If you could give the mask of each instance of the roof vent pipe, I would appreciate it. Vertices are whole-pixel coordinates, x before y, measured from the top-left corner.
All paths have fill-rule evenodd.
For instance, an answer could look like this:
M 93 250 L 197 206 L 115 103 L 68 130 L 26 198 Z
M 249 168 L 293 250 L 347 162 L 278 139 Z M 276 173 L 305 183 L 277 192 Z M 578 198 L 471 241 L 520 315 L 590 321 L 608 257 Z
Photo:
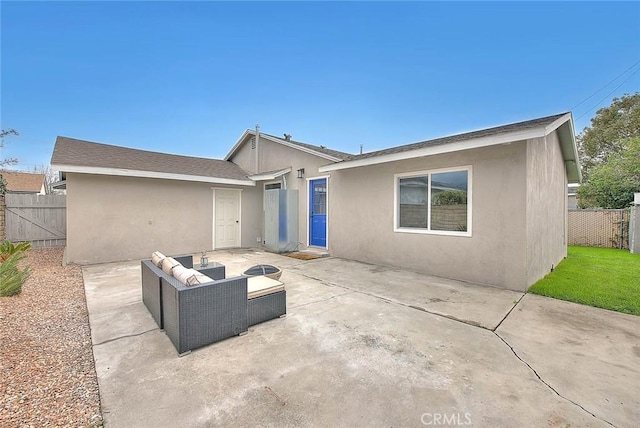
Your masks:
M 360 144 L 360 154 L 363 154 L 363 144 Z

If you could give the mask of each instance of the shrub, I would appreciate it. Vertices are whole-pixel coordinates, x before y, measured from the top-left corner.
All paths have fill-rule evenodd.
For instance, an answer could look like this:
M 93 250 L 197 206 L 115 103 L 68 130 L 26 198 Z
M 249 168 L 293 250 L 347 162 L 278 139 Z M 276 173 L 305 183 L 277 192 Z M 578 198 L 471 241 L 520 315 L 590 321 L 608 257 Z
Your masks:
M 463 205 L 467 203 L 467 192 L 462 190 L 448 190 L 439 192 L 432 195 L 432 204 L 437 206 L 438 205 L 457 205 L 461 204 Z
M 26 252 L 31 248 L 31 242 L 26 242 L 15 245 L 9 241 L 0 242 L 0 296 L 12 296 L 21 292 L 22 286 L 30 274 L 30 267 L 28 266 L 23 269 L 18 267 L 20 261 L 26 257 Z
M 7 240 L 0 243 L 0 262 L 4 262 L 7 258 L 13 254 L 22 254 L 21 259 L 26 258 L 26 253 L 31 247 L 31 242 L 25 242 L 14 244 Z

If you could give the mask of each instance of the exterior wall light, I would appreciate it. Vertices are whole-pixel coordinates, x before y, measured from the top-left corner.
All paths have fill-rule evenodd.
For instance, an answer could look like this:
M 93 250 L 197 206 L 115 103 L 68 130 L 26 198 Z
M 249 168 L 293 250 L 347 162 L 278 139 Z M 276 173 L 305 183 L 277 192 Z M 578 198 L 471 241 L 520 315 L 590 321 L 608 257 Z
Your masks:
M 297 170 L 297 178 L 304 178 L 305 170 L 306 169 L 302 168 Z

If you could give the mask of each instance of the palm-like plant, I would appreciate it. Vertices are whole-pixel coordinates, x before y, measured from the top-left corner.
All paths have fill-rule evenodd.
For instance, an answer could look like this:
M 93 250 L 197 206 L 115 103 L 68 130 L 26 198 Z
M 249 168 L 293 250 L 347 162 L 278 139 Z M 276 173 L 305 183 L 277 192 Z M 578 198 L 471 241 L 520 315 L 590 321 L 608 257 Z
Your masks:
M 22 286 L 31 273 L 29 265 L 21 270 L 18 266 L 19 262 L 26 257 L 26 253 L 31 247 L 31 242 L 26 242 L 15 244 L 7 240 L 0 243 L 0 296 L 11 296 L 20 293 Z

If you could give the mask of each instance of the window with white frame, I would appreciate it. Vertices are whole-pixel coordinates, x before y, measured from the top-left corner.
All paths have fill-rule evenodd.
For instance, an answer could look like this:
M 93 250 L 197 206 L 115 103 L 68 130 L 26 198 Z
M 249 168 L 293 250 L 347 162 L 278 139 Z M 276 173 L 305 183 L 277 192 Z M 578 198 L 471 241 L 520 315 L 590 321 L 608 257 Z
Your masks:
M 471 214 L 471 166 L 454 169 L 423 171 L 395 175 L 396 185 L 395 230 L 401 232 L 422 232 L 470 236 Z
M 276 182 L 269 182 L 264 184 L 264 190 L 267 191 L 265 190 L 281 189 L 282 187 L 282 183 L 278 181 Z

